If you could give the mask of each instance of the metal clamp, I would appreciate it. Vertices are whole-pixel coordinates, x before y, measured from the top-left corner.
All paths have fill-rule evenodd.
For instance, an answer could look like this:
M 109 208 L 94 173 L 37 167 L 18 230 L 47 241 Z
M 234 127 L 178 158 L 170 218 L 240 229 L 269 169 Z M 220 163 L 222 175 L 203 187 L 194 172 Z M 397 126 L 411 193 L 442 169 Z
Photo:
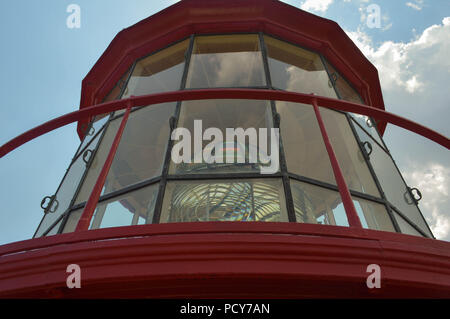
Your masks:
M 330 77 L 329 82 L 328 80 L 328 85 L 331 89 L 333 86 L 336 82 L 338 77 L 336 73 L 335 72 L 331 74 Z
M 90 150 L 87 150 L 83 153 L 82 158 L 82 159 L 85 163 L 87 166 L 91 158 L 92 152 L 92 150 L 88 149 Z M 89 157 L 87 160 L 88 155 Z
M 45 214 L 50 213 L 54 213 L 57 209 L 59 205 L 59 201 L 56 199 L 56 195 L 51 195 L 53 196 L 45 196 L 42 200 L 40 206 L 44 211 Z M 47 206 L 44 206 L 47 200 L 49 200 Z M 55 203 L 57 205 L 52 205 Z
M 367 118 L 366 121 L 366 125 L 371 128 L 374 127 L 372 120 L 369 118 Z
M 367 156 L 367 157 L 371 157 L 370 156 L 373 150 L 373 148 L 370 142 L 368 141 L 367 141 L 362 144 L 364 149 Z M 367 149 L 368 147 L 369 151 L 367 151 Z M 367 146 L 367 148 L 365 147 Z
M 419 189 L 407 187 L 407 191 L 404 194 L 404 198 L 406 203 L 410 205 L 416 204 L 416 206 L 421 199 L 422 199 L 422 195 Z M 412 199 L 412 201 L 409 201 L 408 198 Z M 413 192 L 414 190 L 414 194 Z

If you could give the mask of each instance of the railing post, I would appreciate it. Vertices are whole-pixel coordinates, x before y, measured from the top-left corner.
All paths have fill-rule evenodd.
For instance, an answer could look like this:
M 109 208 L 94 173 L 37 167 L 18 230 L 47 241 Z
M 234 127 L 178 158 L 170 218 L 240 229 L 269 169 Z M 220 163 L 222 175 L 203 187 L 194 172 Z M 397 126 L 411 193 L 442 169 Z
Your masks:
M 324 125 L 322 117 L 317 103 L 317 99 L 315 97 L 312 101 L 313 107 L 325 145 L 331 164 L 333 171 L 337 184 L 342 200 L 346 213 L 348 221 L 350 227 L 362 228 L 362 225 L 358 216 L 348 188 L 338 162 L 330 141 Z
M 84 209 L 81 217 L 77 225 L 75 232 L 80 231 L 88 230 L 89 226 L 100 196 L 105 182 L 114 158 L 118 147 L 131 110 L 133 103 L 131 98 L 127 103 L 127 108 L 113 142 L 110 150 L 94 187 L 91 193 Z

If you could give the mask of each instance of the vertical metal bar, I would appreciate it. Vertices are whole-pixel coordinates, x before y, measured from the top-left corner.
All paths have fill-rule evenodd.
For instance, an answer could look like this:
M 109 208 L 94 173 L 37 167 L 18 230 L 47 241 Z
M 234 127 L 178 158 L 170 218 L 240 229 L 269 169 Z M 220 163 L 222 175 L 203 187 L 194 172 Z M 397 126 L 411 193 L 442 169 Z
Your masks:
M 160 222 L 160 218 L 162 213 L 162 208 L 164 199 L 165 191 L 167 184 L 167 177 L 169 174 L 170 165 L 171 161 L 171 154 L 173 143 L 171 137 L 173 130 L 170 128 L 168 141 L 161 177 L 158 193 L 154 209 L 154 213 L 151 221 L 147 219 L 146 224 L 151 223 L 155 224 Z M 180 85 L 180 90 L 184 90 L 186 87 L 187 78 L 195 39 L 195 35 L 191 35 L 189 45 L 187 51 L 185 55 L 185 65 Z M 181 109 L 181 102 L 177 102 L 174 114 L 174 118 L 173 129 L 177 127 L 180 115 Z
M 362 228 L 362 225 L 358 216 L 353 202 L 347 185 L 344 178 L 333 149 L 324 125 L 317 102 L 315 97 L 312 102 L 321 133 L 327 150 L 337 184 L 343 203 L 346 213 L 347 217 L 350 227 Z
M 96 207 L 105 182 L 114 158 L 118 147 L 126 124 L 128 119 L 129 114 L 134 103 L 130 100 L 128 103 L 126 111 L 112 145 L 103 167 L 100 173 L 96 183 L 93 189 L 87 202 L 81 217 L 77 225 L 75 232 L 79 231 L 88 230 L 92 216 Z

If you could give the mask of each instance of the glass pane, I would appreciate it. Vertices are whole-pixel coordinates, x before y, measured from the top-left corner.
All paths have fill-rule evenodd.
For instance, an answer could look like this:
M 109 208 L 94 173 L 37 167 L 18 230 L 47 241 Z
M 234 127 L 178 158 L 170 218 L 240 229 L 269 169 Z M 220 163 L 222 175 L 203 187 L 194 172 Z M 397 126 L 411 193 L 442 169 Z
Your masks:
M 335 179 L 329 158 L 317 121 L 314 111 L 312 106 L 303 104 L 277 101 L 276 104 L 277 111 L 280 115 L 281 136 L 287 164 L 288 171 L 300 175 L 332 184 L 336 185 Z
M 385 206 L 382 204 L 360 198 L 356 197 L 353 197 L 353 202 L 358 215 L 363 226 L 365 228 L 376 230 L 395 232 L 395 229 L 388 213 Z
M 182 136 L 174 142 L 174 147 L 172 151 L 172 161 L 170 169 L 170 174 L 183 174 L 190 173 L 194 174 L 211 173 L 244 172 L 260 172 L 262 167 L 272 166 L 274 170 L 278 172 L 278 151 L 272 152 L 271 144 L 272 110 L 268 101 L 243 100 L 204 100 L 202 101 L 189 101 L 182 104 L 178 127 L 187 129 L 189 136 Z M 236 138 L 229 130 L 242 128 L 241 138 Z M 212 127 L 217 131 L 213 135 L 208 137 L 207 134 Z M 259 148 L 260 142 L 268 145 L 265 151 Z M 260 129 L 265 129 L 267 137 L 260 134 Z M 189 152 L 184 159 L 176 157 L 183 157 L 185 150 Z M 186 148 L 180 150 L 182 144 L 186 144 Z M 197 129 L 193 126 L 197 123 Z
M 45 214 L 37 231 L 35 237 L 39 237 L 52 226 L 61 215 L 64 214 L 69 207 L 79 185 L 81 179 L 86 169 L 86 164 L 92 156 L 92 153 L 95 149 L 98 143 L 100 134 L 99 134 L 80 156 L 72 163 L 56 193 L 54 201 L 47 214 Z
M 103 103 L 114 100 L 119 99 L 123 88 L 126 83 L 127 79 L 128 79 L 131 68 L 119 79 L 119 80 L 112 90 L 108 93 L 108 95 L 104 98 Z
M 332 65 L 326 62 L 327 66 L 330 76 L 335 82 L 335 87 L 339 94 L 341 99 L 351 102 L 361 104 L 366 104 L 361 98 L 359 94 L 355 89 L 353 89 L 346 79 L 341 76 L 335 69 Z M 353 113 L 349 113 L 360 125 L 370 133 L 374 139 L 382 145 L 381 140 L 376 128 L 376 124 L 371 121 L 367 116 L 361 114 Z
M 153 93 L 172 91 L 179 90 L 185 63 L 185 54 L 189 44 L 189 40 L 186 40 L 149 56 L 138 61 L 130 78 L 122 98 L 127 98 L 133 95 L 136 96 L 145 95 Z
M 262 86 L 266 85 L 264 70 L 258 35 L 231 35 L 209 36 L 199 36 L 195 38 L 193 50 L 189 68 L 186 87 L 189 88 L 234 87 Z
M 86 130 L 86 134 L 84 138 L 77 154 L 77 155 L 82 152 L 83 152 L 85 148 L 93 138 L 97 137 L 98 134 L 101 134 L 101 130 L 102 130 L 104 125 L 107 121 L 109 117 L 106 115 L 110 114 L 106 114 L 102 116 L 98 116 L 91 122 Z
M 91 161 L 88 171 L 75 201 L 75 204 L 78 204 L 87 201 L 102 169 L 109 152 L 114 139 L 121 122 L 122 118 L 119 118 L 114 120 L 110 121 L 105 133 L 95 154 L 93 154 L 94 157 Z
M 294 204 L 294 208 L 297 222 L 330 225 L 345 226 L 349 226 L 346 214 L 339 192 L 305 183 L 293 180 L 290 181 Z
M 432 236 L 422 215 L 412 199 L 402 178 L 389 155 L 377 144 L 372 142 L 372 151 L 370 155 L 370 160 L 382 188 L 389 202 L 393 205 L 413 222 L 422 230 L 431 237 Z M 371 141 L 368 135 L 363 132 L 361 140 L 364 144 L 367 140 L 370 144 Z
M 381 139 L 381 138 L 376 129 L 371 123 L 371 120 L 366 116 L 359 114 L 350 113 L 353 117 L 353 119 L 357 122 L 369 133 L 371 138 L 378 142 L 380 146 L 382 146 L 384 150 L 385 148 L 384 144 Z M 361 129 L 361 127 L 355 123 L 353 123 L 353 124 L 360 139 L 361 139 L 368 134 Z
M 159 184 L 155 184 L 148 187 L 99 203 L 92 219 L 90 229 L 92 229 L 136 225 L 150 223 L 152 222 L 153 214 L 158 192 Z
M 357 142 L 354 134 L 345 115 L 329 109 L 324 108 L 320 108 L 320 112 L 328 135 L 346 182 L 349 189 L 372 195 L 380 198 L 380 194 L 378 190 Z
M 78 223 L 79 219 L 80 219 L 84 209 L 85 208 L 81 208 L 74 211 L 70 212 L 69 218 L 68 218 L 66 223 L 63 229 L 62 233 L 65 233 L 74 232 Z
M 313 93 L 321 96 L 337 98 L 336 94 L 319 55 L 315 53 L 273 38 L 266 36 L 264 38 L 267 49 L 269 69 L 273 86 L 280 89 L 308 94 Z
M 281 179 L 251 179 L 247 180 L 181 181 L 167 183 L 161 219 L 161 223 L 174 222 L 224 221 L 251 221 L 284 222 L 288 221 L 285 205 L 285 199 Z
M 107 194 L 147 179 L 161 175 L 162 168 L 165 157 L 167 145 L 169 140 L 169 118 L 174 114 L 176 103 L 165 103 L 163 104 L 151 105 L 135 111 L 130 114 L 114 159 L 104 186 L 103 194 Z
M 413 227 L 405 220 L 398 214 L 394 212 L 394 215 L 397 222 L 402 233 L 405 234 L 423 237 L 425 237 Z

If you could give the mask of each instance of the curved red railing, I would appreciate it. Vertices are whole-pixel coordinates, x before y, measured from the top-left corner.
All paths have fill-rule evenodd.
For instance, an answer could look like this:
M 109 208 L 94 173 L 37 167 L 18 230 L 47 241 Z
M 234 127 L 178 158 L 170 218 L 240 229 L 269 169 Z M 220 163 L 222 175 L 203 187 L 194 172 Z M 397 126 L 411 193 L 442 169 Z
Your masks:
M 199 89 L 193 90 L 175 91 L 128 98 L 95 105 L 70 113 L 49 121 L 22 134 L 0 147 L 0 158 L 29 141 L 51 131 L 71 123 L 87 119 L 96 115 L 127 109 L 106 160 L 75 231 L 87 230 L 92 216 L 99 199 L 101 191 L 116 151 L 131 108 L 145 106 L 162 103 L 191 100 L 228 99 L 275 100 L 308 104 L 313 107 L 318 121 L 321 133 L 323 137 L 346 213 L 351 227 L 363 228 L 357 214 L 347 186 L 325 129 L 319 110 L 319 106 L 336 110 L 361 114 L 393 124 L 418 134 L 439 144 L 448 149 L 450 148 L 450 140 L 441 134 L 410 120 L 377 108 L 336 99 L 317 96 L 313 94 L 309 94 L 261 89 Z

